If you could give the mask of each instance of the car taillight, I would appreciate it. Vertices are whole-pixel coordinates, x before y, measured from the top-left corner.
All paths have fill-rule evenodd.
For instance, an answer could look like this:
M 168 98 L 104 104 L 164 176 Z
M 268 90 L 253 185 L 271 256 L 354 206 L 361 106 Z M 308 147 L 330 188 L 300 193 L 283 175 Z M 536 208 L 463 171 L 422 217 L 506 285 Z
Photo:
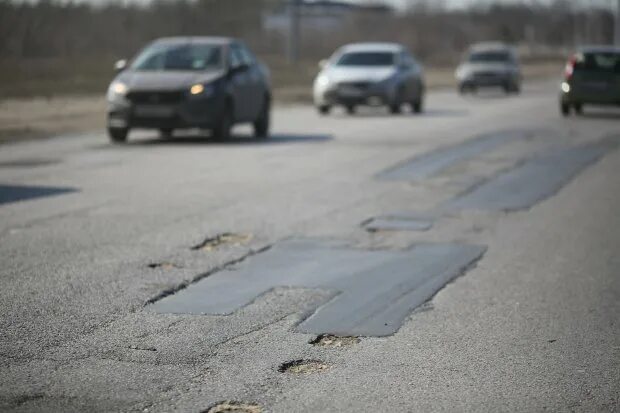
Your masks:
M 574 73 L 575 67 L 577 61 L 577 57 L 576 56 L 572 56 L 566 64 L 564 76 L 565 76 L 565 80 L 570 80 Z

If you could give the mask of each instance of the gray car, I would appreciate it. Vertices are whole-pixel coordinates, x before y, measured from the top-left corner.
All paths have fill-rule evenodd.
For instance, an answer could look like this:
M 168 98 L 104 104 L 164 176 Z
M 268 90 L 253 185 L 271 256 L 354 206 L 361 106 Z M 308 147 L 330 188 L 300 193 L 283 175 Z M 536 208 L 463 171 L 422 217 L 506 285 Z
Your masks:
M 403 104 L 409 104 L 416 113 L 422 112 L 425 88 L 422 67 L 403 45 L 392 43 L 357 43 L 342 47 L 327 61 L 321 63 L 322 70 L 315 80 L 313 90 L 314 103 L 320 113 L 327 114 L 334 105 L 344 106 L 350 114 L 354 113 L 358 105 L 380 106 L 384 105 L 389 107 L 392 113 L 399 113 Z
M 191 128 L 209 129 L 216 137 L 227 138 L 233 125 L 237 123 L 252 123 L 256 137 L 268 137 L 270 115 L 271 95 L 268 71 L 240 41 L 227 38 L 195 37 L 176 37 L 156 40 L 141 51 L 128 66 L 125 61 L 118 61 L 115 68 L 120 72 L 110 84 L 107 95 L 108 107 L 108 132 L 112 142 L 125 142 L 131 128 L 147 128 L 158 129 L 165 136 L 171 135 L 174 129 Z
M 516 53 L 512 47 L 499 43 L 479 43 L 470 48 L 464 60 L 459 66 L 456 71 L 456 76 L 458 83 L 458 88 L 460 93 L 475 92 L 480 88 L 485 87 L 500 87 L 507 93 L 519 93 L 521 88 L 521 74 L 520 65 Z

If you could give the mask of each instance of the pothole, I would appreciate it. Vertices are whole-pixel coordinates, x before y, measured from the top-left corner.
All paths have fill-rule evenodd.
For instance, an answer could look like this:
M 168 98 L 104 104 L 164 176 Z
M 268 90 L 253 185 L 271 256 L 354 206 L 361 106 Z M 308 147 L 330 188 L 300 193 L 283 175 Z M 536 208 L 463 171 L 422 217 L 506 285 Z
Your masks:
M 282 373 L 301 374 L 299 375 L 311 374 L 321 372 L 328 370 L 330 366 L 323 362 L 316 360 L 295 360 L 281 364 L 278 371 Z
M 358 337 L 350 336 L 346 336 L 342 337 L 328 334 L 322 334 L 313 339 L 308 343 L 316 346 L 337 348 L 344 347 L 353 346 L 361 341 Z
M 223 246 L 237 246 L 247 244 L 252 238 L 252 234 L 223 233 L 217 235 L 214 237 L 208 238 L 196 246 L 192 247 L 192 250 L 212 251 Z
M 228 412 L 251 413 L 262 413 L 263 409 L 259 405 L 251 403 L 244 403 L 233 401 L 225 401 L 217 404 L 208 409 L 205 413 L 221 413 Z
M 165 270 L 167 271 L 182 268 L 178 265 L 173 263 L 167 262 L 159 262 L 155 263 L 152 263 L 148 264 L 148 268 L 153 269 L 160 269 Z

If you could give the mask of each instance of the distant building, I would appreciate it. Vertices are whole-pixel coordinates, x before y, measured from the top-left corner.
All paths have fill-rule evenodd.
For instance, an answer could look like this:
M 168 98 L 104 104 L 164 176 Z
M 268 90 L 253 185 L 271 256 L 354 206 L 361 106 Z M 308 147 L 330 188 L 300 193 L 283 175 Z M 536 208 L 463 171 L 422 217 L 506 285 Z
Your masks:
M 362 13 L 381 14 L 391 14 L 395 11 L 389 6 L 380 4 L 374 5 L 370 4 L 362 5 L 339 1 L 319 0 L 314 1 L 306 0 L 300 1 L 301 31 L 333 31 L 339 29 L 353 15 Z M 263 16 L 263 27 L 265 30 L 285 33 L 289 30 L 290 19 L 288 6 L 285 6 L 275 12 L 267 14 Z

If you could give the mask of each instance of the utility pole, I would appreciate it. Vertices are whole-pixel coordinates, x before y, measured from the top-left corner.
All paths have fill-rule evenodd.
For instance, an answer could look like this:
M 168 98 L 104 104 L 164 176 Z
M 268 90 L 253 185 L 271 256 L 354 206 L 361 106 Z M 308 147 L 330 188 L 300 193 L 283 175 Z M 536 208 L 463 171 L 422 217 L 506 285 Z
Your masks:
M 301 4 L 302 0 L 288 0 L 289 26 L 289 31 L 287 47 L 287 55 L 289 63 L 296 64 L 299 60 L 300 32 Z

